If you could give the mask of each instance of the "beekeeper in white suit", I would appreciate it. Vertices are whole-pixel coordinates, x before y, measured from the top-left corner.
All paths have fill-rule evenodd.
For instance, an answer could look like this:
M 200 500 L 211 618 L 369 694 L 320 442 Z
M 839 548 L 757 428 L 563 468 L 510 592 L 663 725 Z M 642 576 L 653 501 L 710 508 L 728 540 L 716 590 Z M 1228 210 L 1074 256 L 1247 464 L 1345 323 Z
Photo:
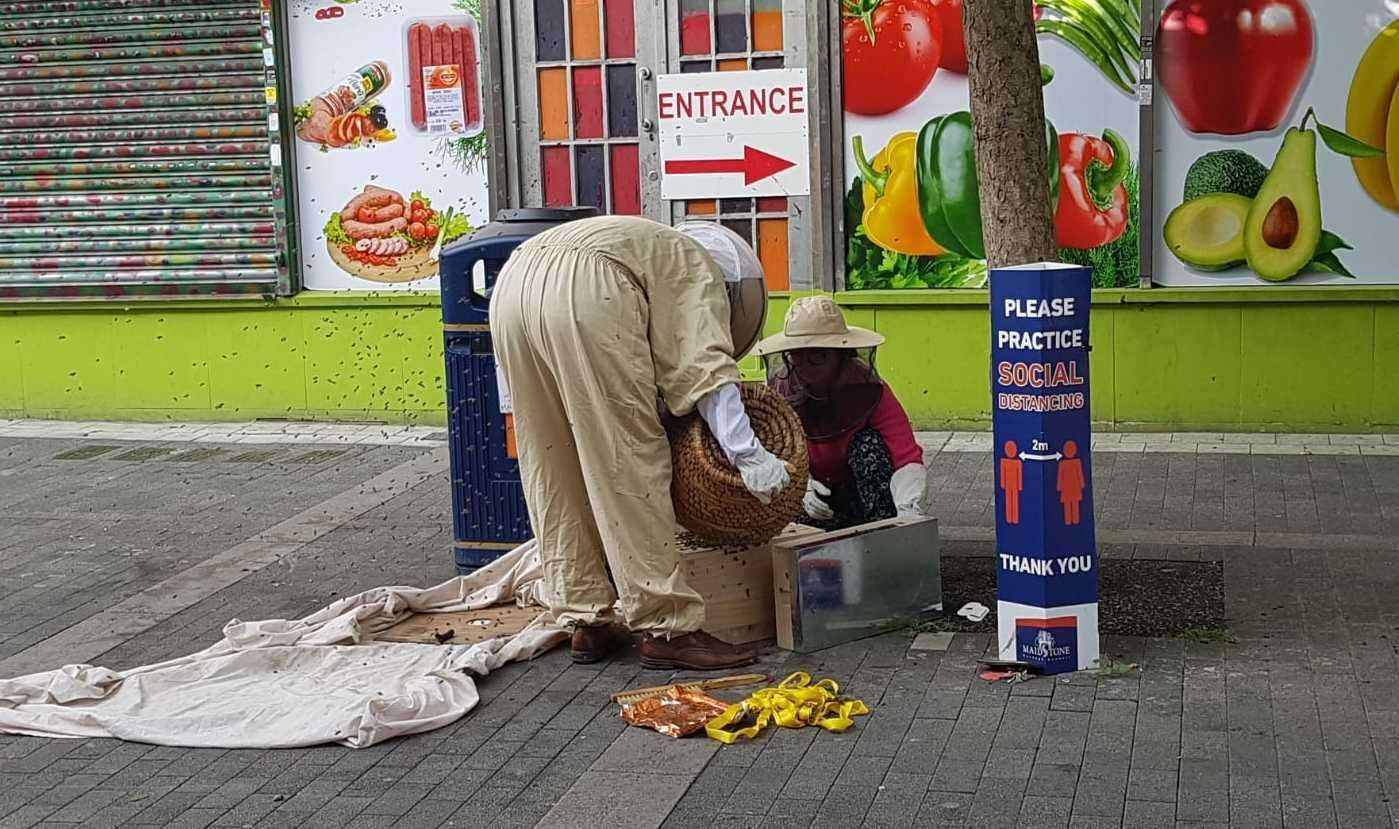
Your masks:
M 670 451 L 656 399 L 677 416 L 699 410 L 753 495 L 764 502 L 789 485 L 788 468 L 757 442 L 739 397 L 737 363 L 761 334 L 767 299 L 761 264 L 742 237 L 714 223 L 686 223 L 675 228 L 636 217 L 609 216 L 573 221 L 539 234 L 517 249 L 500 273 L 491 299 L 490 324 L 495 350 L 513 401 L 522 480 L 548 590 L 561 621 L 573 627 L 572 657 L 581 663 L 601 660 L 631 639 L 614 621 L 642 634 L 641 659 L 646 667 L 699 670 L 733 668 L 752 662 L 754 653 L 702 632 L 705 616 L 703 599 L 687 585 L 674 535 Z

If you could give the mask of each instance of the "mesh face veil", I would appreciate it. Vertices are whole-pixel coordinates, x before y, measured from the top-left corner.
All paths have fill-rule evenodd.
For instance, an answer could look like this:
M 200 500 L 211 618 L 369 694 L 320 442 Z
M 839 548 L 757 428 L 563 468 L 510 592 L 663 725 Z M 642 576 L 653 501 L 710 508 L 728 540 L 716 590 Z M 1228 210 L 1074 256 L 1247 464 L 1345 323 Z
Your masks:
M 762 265 L 752 247 L 737 233 L 717 223 L 694 221 L 677 225 L 675 229 L 700 244 L 716 264 L 724 280 L 730 307 L 730 326 L 736 359 L 742 359 L 760 339 L 766 318 L 768 299 L 766 283 Z
M 796 410 L 801 418 L 808 438 L 815 440 L 829 439 L 843 434 L 865 422 L 882 397 L 885 388 L 876 367 L 876 347 L 855 349 L 841 348 L 805 348 L 764 355 L 767 384 L 782 395 Z

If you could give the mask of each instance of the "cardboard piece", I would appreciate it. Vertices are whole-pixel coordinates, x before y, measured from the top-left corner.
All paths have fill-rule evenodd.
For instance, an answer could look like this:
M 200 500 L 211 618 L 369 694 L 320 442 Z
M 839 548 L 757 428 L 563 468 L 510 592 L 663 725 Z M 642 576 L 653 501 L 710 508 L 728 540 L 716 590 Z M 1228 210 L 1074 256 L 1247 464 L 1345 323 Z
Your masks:
M 677 539 L 688 582 L 704 599 L 706 604 L 706 631 L 726 641 L 737 644 L 771 640 L 775 634 L 773 591 L 773 542 L 749 546 L 721 547 L 707 546 L 692 536 L 682 535 Z M 415 614 L 374 637 L 380 641 L 438 644 L 437 635 L 450 629 L 454 634 L 444 644 L 472 644 L 520 631 L 542 611 L 538 608 L 518 608 L 511 604 L 469 612 Z M 789 540 L 820 534 L 816 529 L 793 524 L 786 528 L 775 540 Z
M 912 624 L 942 602 L 937 520 L 929 518 L 897 518 L 840 530 L 779 539 L 773 545 L 774 613 L 776 642 L 784 649 L 807 653 Z
M 538 617 L 542 610 L 536 607 L 518 607 L 514 605 L 498 605 L 492 607 L 471 611 L 414 614 L 375 636 L 376 641 L 411 643 L 457 645 L 480 643 L 497 637 L 517 633 Z M 442 638 L 449 630 L 452 634 L 450 638 Z

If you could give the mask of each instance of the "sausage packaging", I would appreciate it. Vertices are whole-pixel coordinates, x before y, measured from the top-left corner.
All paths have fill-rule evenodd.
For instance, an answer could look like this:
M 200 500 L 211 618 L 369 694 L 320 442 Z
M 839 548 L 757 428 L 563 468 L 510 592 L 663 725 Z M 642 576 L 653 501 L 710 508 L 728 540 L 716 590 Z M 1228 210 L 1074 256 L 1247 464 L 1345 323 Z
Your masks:
M 406 107 L 408 128 L 422 134 L 457 138 L 474 136 L 483 130 L 482 96 L 480 77 L 480 34 L 476 23 L 468 17 L 452 18 L 420 18 L 406 21 L 403 32 Z

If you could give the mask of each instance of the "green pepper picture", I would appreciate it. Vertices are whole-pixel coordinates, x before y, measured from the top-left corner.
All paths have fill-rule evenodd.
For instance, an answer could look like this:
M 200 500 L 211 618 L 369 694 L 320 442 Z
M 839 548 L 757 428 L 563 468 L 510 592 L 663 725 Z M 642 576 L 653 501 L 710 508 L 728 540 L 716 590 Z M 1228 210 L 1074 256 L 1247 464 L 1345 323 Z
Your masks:
M 985 259 L 985 247 L 981 227 L 981 216 L 971 117 L 968 111 L 933 118 L 919 132 L 916 149 L 920 213 L 927 232 L 941 247 L 960 256 L 976 259 Z M 1054 126 L 1046 121 L 1047 172 L 1053 202 L 1057 207 L 1059 188 L 1059 140 Z

